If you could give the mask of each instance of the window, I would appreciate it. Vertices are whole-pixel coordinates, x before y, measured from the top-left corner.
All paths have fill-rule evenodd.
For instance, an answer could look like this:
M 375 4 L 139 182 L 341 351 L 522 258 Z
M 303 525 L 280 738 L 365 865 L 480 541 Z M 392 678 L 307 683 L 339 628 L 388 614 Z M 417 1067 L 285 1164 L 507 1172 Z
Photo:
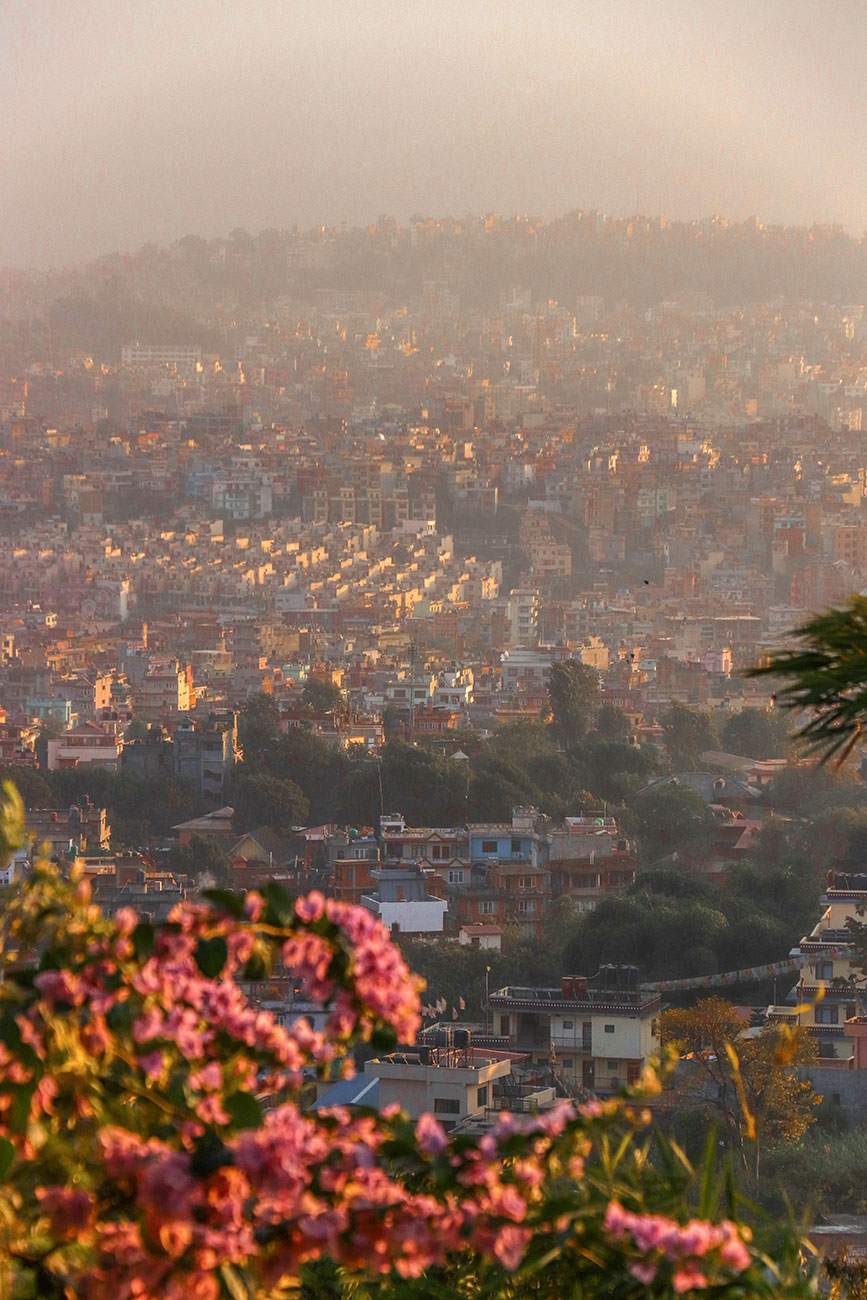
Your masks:
M 615 1025 L 611 1024 L 606 1024 L 604 1027 L 604 1032 L 607 1034 L 613 1034 L 615 1031 Z
M 535 901 L 531 900 L 519 900 L 518 905 L 518 913 L 524 915 L 531 915 L 535 913 L 536 908 Z
M 615 1071 L 618 1067 L 618 1062 L 616 1061 L 608 1060 L 607 1064 L 609 1071 Z
M 815 972 L 817 979 L 825 981 L 833 979 L 833 962 L 829 961 L 821 961 L 816 964 Z
M 459 870 L 450 870 L 448 874 L 448 882 L 451 884 L 462 884 L 464 879 L 463 871 Z
M 509 1033 L 510 1023 L 508 1015 L 501 1015 L 500 1022 L 500 1034 L 507 1037 Z
M 838 1023 L 839 1008 L 835 1005 L 817 1005 L 814 1009 L 815 1023 L 829 1025 Z
M 477 1088 L 477 1105 L 481 1107 L 487 1105 L 488 1099 L 488 1090 L 487 1086 Z
M 563 1030 L 569 1030 L 573 1029 L 573 1020 L 569 1019 L 564 1019 L 562 1023 Z
M 495 911 L 495 900 L 481 900 L 478 905 L 479 912 L 485 914 L 493 914 Z
M 460 1103 L 458 1099 L 442 1098 L 434 1098 L 434 1112 L 438 1114 L 460 1114 Z
M 481 844 L 481 852 L 484 854 L 497 854 L 497 840 L 483 840 Z
M 563 1069 L 569 1071 L 573 1070 L 573 1062 L 571 1058 L 563 1060 Z
M 511 854 L 521 854 L 521 839 L 513 837 L 511 840 Z

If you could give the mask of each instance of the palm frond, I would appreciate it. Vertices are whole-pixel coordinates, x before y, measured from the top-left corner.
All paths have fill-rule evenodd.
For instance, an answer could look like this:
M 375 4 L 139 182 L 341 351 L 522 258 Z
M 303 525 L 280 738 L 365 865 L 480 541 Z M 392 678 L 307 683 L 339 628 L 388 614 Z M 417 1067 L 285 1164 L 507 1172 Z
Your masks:
M 867 714 L 867 597 L 853 595 L 843 608 L 825 610 L 793 633 L 803 646 L 783 653 L 748 672 L 750 677 L 771 676 L 781 681 L 775 697 L 779 707 L 810 713 L 808 719 L 796 734 L 823 763 L 835 757 L 843 763 L 857 741 Z

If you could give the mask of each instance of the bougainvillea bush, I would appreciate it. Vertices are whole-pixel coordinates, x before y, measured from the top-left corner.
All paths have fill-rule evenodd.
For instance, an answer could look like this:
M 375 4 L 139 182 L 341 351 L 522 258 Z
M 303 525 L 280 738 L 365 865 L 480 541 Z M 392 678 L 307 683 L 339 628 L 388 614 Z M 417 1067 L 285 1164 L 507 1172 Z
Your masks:
M 294 1295 L 461 1296 L 665 1296 L 705 1289 L 734 1297 L 807 1294 L 811 1288 L 793 1243 L 772 1263 L 737 1220 L 735 1196 L 709 1178 L 697 1179 L 673 1147 L 658 1144 L 650 1161 L 640 1094 L 616 1103 L 567 1105 L 537 1117 L 503 1115 L 490 1133 L 447 1136 L 432 1115 L 413 1123 L 399 1113 L 305 1112 L 300 1102 L 305 1076 L 339 1070 L 361 1039 L 383 1048 L 413 1040 L 419 1024 L 417 987 L 385 931 L 367 912 L 313 895 L 295 901 L 273 886 L 260 895 L 213 894 L 206 905 L 180 907 L 166 925 L 154 927 L 127 910 L 108 920 L 92 902 L 85 879 L 39 862 L 26 882 L 13 886 L 2 915 L 3 982 L 0 988 L 0 1296 L 102 1300 L 271 1300 Z M 328 1012 L 324 1033 L 301 1021 L 286 1028 L 245 1001 L 236 979 L 263 979 L 278 959 L 305 981 L 309 994 Z M 9 790 L 2 811 L 4 852 L 19 837 L 19 810 Z

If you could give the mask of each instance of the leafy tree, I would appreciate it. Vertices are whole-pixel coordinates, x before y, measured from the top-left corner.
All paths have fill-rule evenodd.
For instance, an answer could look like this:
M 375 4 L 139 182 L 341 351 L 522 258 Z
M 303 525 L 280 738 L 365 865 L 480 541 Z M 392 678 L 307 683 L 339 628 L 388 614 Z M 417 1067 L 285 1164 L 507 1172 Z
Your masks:
M 558 749 L 549 727 L 541 723 L 520 721 L 511 723 L 497 729 L 485 744 L 485 752 L 506 758 L 520 765 L 524 765 L 533 758 L 545 754 L 557 753 Z
M 602 704 L 597 714 L 595 722 L 595 736 L 602 741 L 624 745 L 631 744 L 632 736 L 632 726 L 625 712 L 617 706 L 607 702 Z
M 572 743 L 585 735 L 592 725 L 599 709 L 600 699 L 599 674 L 597 670 L 577 660 L 573 659 L 552 664 L 548 676 L 548 692 L 553 730 L 565 742 Z
M 829 610 L 813 618 L 792 633 L 803 645 L 773 657 L 765 664 L 751 670 L 751 676 L 771 676 L 779 681 L 776 702 L 786 709 L 795 711 L 806 717 L 795 734 L 806 742 L 823 763 L 836 756 L 840 762 L 848 756 L 862 731 L 867 705 L 867 597 L 854 594 L 843 607 Z
M 0 767 L 0 781 L 5 785 L 8 781 L 17 789 L 26 807 L 31 808 L 50 808 L 55 806 L 57 802 L 56 794 L 52 786 L 50 773 L 42 774 L 33 768 L 14 765 L 7 767 Z
M 703 900 L 649 895 L 636 889 L 621 897 L 605 897 L 574 932 L 564 947 L 567 969 L 592 976 L 603 963 L 610 962 L 639 965 L 644 978 L 679 978 L 712 972 L 719 967 L 715 960 L 709 968 L 700 968 L 700 960 L 693 950 L 698 946 L 713 949 L 727 931 L 728 921 L 722 910 Z
M 124 731 L 124 740 L 128 742 L 143 741 L 147 739 L 149 734 L 149 728 L 147 723 L 143 718 L 134 717 Z
M 729 716 L 725 721 L 720 738 L 724 749 L 730 753 L 758 759 L 784 757 L 790 740 L 789 719 L 782 709 L 767 709 L 749 708 Z
M 320 677 L 311 676 L 306 680 L 302 693 L 302 705 L 311 712 L 336 712 L 342 710 L 344 703 L 343 695 L 339 687 L 332 682 Z
M 637 793 L 658 770 L 660 765 L 655 747 L 648 745 L 640 746 L 597 738 L 596 733 L 591 733 L 586 742 L 569 750 L 570 758 L 577 768 L 581 783 L 596 796 L 597 801 L 615 802 L 628 799 Z
M 709 714 L 674 700 L 661 715 L 660 722 L 664 732 L 666 748 L 671 766 L 676 771 L 694 771 L 699 766 L 701 752 L 718 748 L 719 743 L 714 724 Z
M 643 859 L 649 863 L 676 853 L 686 863 L 699 862 L 708 856 L 713 842 L 713 818 L 708 807 L 698 794 L 685 786 L 665 783 L 648 791 L 635 801 L 633 807 Z
M 64 732 L 64 725 L 56 718 L 50 714 L 43 719 L 34 744 L 34 749 L 38 765 L 43 769 L 47 769 L 48 761 L 48 740 L 59 738 Z
M 713 996 L 689 1008 L 668 1010 L 662 1015 L 663 1037 L 684 1055 L 688 1055 L 690 1063 L 681 1075 L 680 1087 L 687 1093 L 693 1091 L 696 1079 L 703 1085 L 700 1095 L 721 1120 L 731 1145 L 740 1152 L 745 1164 L 750 1158 L 756 1177 L 759 1173 L 761 1144 L 797 1141 L 814 1121 L 814 1108 L 820 1100 L 809 1082 L 798 1077 L 797 1067 L 817 1060 L 814 1040 L 802 1028 L 771 1024 L 754 1037 L 745 1036 L 743 1023 L 733 1005 Z
M 397 738 L 399 734 L 401 717 L 400 712 L 394 703 L 388 703 L 382 711 L 382 721 L 386 743 Z
M 263 692 L 249 698 L 240 711 L 238 722 L 239 741 L 246 761 L 262 754 L 280 736 L 279 717 L 279 708 L 271 695 Z
M 836 771 L 827 765 L 805 765 L 785 768 L 773 780 L 764 795 L 764 801 L 772 807 L 788 814 L 816 817 L 820 814 L 845 807 L 867 806 L 867 793 L 847 767 Z
M 478 821 L 510 821 L 513 807 L 525 804 L 547 806 L 554 791 L 550 788 L 544 793 L 530 781 L 528 774 L 517 763 L 496 754 L 482 753 L 471 765 L 471 781 L 466 813 L 463 820 Z
M 294 826 L 304 825 L 309 815 L 309 802 L 295 781 L 275 777 L 266 772 L 242 772 L 233 779 L 231 792 L 235 827 L 241 833 L 265 825 L 277 831 L 284 831 Z
M 172 868 L 179 873 L 191 877 L 212 876 L 215 884 L 224 885 L 226 881 L 228 862 L 225 851 L 219 843 L 212 838 L 193 835 L 187 844 L 176 844 L 172 849 L 170 857 Z
M 265 746 L 247 756 L 237 773 L 264 770 L 281 779 L 291 779 L 301 788 L 310 803 L 310 817 L 314 824 L 335 820 L 337 813 L 337 787 L 350 768 L 350 759 L 342 752 L 311 731 L 308 727 L 292 727 Z

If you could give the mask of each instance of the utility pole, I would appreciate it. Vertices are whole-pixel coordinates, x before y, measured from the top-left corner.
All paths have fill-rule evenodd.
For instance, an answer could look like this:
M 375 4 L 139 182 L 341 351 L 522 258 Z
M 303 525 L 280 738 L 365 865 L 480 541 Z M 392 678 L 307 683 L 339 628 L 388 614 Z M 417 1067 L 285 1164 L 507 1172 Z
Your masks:
M 415 697 L 414 693 L 415 685 L 415 674 L 416 644 L 414 640 L 411 640 L 409 646 L 410 672 L 409 726 L 408 727 L 408 737 L 410 745 L 414 743 L 414 734 L 415 728 L 414 724 L 415 702 Z

